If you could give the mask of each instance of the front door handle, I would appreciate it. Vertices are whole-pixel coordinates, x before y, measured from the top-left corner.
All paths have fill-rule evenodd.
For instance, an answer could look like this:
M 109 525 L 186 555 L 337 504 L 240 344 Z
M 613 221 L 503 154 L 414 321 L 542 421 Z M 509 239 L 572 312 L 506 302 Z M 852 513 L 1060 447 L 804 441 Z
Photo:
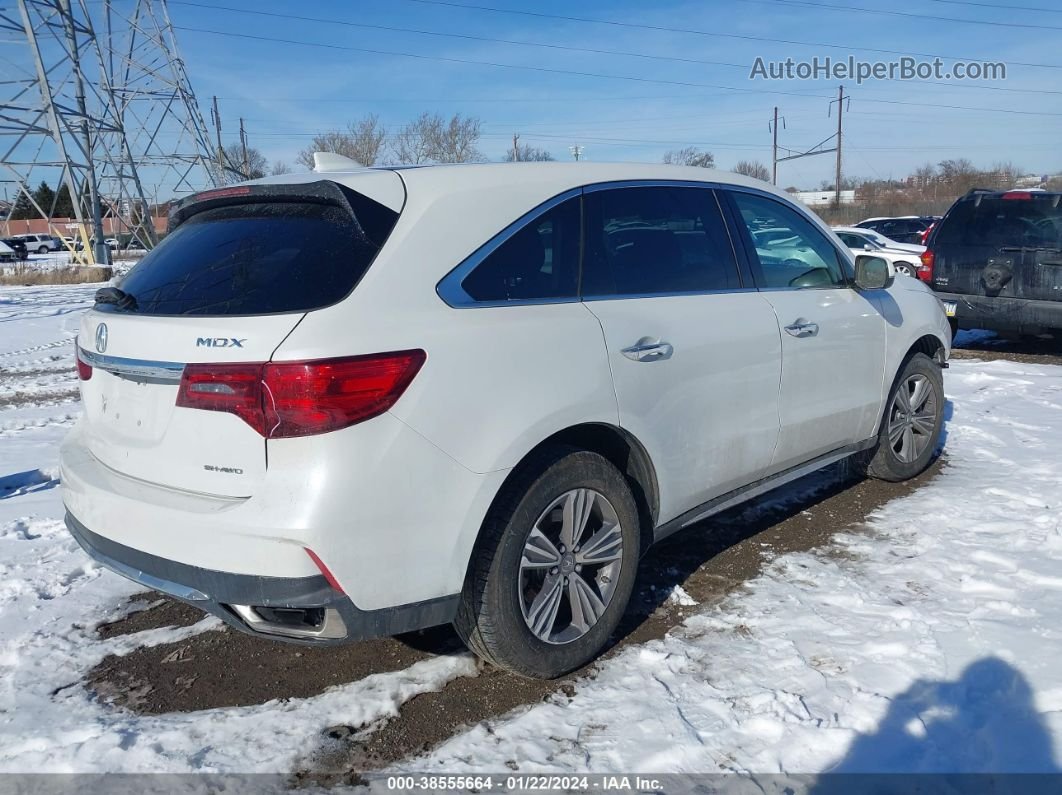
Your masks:
M 643 336 L 635 345 L 622 349 L 622 354 L 629 359 L 636 361 L 656 361 L 669 359 L 673 353 L 673 346 L 669 343 Z
M 818 335 L 819 328 L 817 323 L 809 322 L 802 318 L 798 318 L 794 323 L 785 327 L 785 331 L 792 336 L 800 338 Z

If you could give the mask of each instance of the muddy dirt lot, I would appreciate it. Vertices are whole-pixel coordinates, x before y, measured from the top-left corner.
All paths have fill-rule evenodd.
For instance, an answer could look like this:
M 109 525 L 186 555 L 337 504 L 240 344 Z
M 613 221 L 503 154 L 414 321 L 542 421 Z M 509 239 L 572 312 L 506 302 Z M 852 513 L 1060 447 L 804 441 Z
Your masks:
M 641 565 L 638 588 L 612 651 L 663 636 L 692 610 L 702 610 L 744 586 L 774 556 L 792 551 L 826 548 L 839 531 L 858 532 L 869 513 L 886 502 L 917 489 L 948 465 L 946 454 L 921 477 L 904 485 L 861 480 L 840 464 L 781 489 L 767 500 L 728 512 L 669 539 L 651 551 Z M 462 653 L 461 643 L 449 628 L 441 628 L 410 636 L 377 640 L 334 649 L 312 649 L 254 638 L 226 629 L 205 632 L 177 643 L 139 649 L 123 657 L 108 657 L 93 670 L 84 685 L 100 698 L 122 708 L 152 714 L 254 704 L 280 698 L 302 698 L 373 673 L 402 669 L 430 655 Z M 369 726 L 334 726 L 322 733 L 317 748 L 307 750 L 301 770 L 294 772 L 294 783 L 335 784 L 357 781 L 355 771 L 373 769 L 424 752 L 469 725 L 545 699 L 565 698 L 575 690 L 580 676 L 593 675 L 591 668 L 554 682 L 529 681 L 485 667 L 477 677 L 455 679 L 439 692 L 423 694 L 405 703 L 396 718 Z M 120 621 L 98 627 L 99 634 L 110 637 L 157 627 L 193 624 L 201 617 L 197 610 L 146 593 L 140 599 L 143 608 Z M 1062 363 L 1055 350 L 977 339 L 956 351 L 956 357 Z M 678 584 L 700 605 L 688 609 L 666 599 Z

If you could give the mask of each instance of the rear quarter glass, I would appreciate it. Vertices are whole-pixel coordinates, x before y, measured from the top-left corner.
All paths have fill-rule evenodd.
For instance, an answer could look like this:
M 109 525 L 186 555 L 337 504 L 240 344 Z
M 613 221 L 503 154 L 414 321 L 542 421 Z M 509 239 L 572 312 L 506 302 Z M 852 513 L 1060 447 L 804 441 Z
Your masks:
M 230 316 L 304 312 L 334 304 L 350 294 L 386 241 L 398 214 L 361 196 L 353 214 L 349 209 L 327 204 L 291 202 L 244 203 L 207 209 L 188 218 L 124 277 L 120 288 L 134 297 L 138 315 L 201 315 Z

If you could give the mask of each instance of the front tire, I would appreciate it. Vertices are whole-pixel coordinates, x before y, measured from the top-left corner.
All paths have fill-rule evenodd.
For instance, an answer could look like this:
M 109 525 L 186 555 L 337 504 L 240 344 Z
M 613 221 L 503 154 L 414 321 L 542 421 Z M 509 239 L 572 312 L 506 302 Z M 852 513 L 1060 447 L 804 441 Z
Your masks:
M 640 550 L 639 514 L 630 488 L 621 473 L 600 454 L 574 448 L 557 447 L 545 451 L 521 466 L 488 515 L 473 557 L 455 623 L 458 634 L 475 653 L 488 662 L 526 677 L 551 679 L 587 664 L 603 650 L 621 619 L 633 590 Z
M 944 403 L 943 380 L 940 366 L 923 353 L 916 353 L 907 360 L 897 377 L 889 396 L 879 432 L 878 440 L 866 469 L 868 475 L 877 479 L 894 482 L 904 481 L 921 474 L 929 465 L 936 451 L 943 425 Z
M 46 246 L 40 246 L 37 251 L 38 254 L 43 255 L 49 253 L 49 248 Z
M 894 266 L 897 271 L 909 276 L 914 277 L 916 276 L 916 270 L 914 265 L 905 261 L 895 262 Z

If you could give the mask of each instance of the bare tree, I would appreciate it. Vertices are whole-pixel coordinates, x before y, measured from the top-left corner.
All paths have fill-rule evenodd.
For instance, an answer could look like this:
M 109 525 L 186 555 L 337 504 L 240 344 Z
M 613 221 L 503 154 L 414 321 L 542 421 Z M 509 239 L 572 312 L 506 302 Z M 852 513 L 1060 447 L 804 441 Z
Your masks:
M 703 151 L 694 146 L 691 146 L 676 150 L 669 150 L 664 154 L 662 162 L 666 164 L 671 164 L 712 168 L 714 167 L 714 156 L 709 152 Z
M 222 147 L 227 170 L 226 179 L 230 182 L 237 182 L 249 179 L 256 179 L 266 176 L 268 167 L 268 159 L 257 149 L 249 146 L 246 151 L 246 163 L 244 163 L 244 151 L 242 145 L 237 142 Z
M 483 160 L 483 156 L 476 146 L 481 134 L 481 121 L 475 117 L 466 117 L 456 114 L 446 121 L 441 115 L 424 112 L 416 119 L 403 126 L 396 135 L 392 145 L 392 154 L 396 162 L 415 164 L 430 162 L 447 163 L 473 162 Z
M 511 149 L 507 151 L 504 160 L 508 162 L 521 161 L 552 161 L 556 159 L 546 150 L 532 146 L 528 144 L 523 144 L 518 146 L 515 152 Z
M 771 178 L 771 171 L 766 165 L 756 161 L 750 161 L 742 160 L 737 163 L 733 170 L 736 173 L 766 182 L 770 182 Z
M 314 166 L 313 153 L 318 152 L 328 152 L 347 157 L 364 166 L 375 166 L 382 158 L 388 130 L 374 113 L 354 122 L 350 123 L 345 130 L 333 130 L 316 135 L 310 145 L 300 152 L 296 159 L 297 164 L 312 170 Z
M 292 167 L 285 161 L 278 160 L 273 163 L 270 173 L 274 176 L 277 176 L 292 173 Z

